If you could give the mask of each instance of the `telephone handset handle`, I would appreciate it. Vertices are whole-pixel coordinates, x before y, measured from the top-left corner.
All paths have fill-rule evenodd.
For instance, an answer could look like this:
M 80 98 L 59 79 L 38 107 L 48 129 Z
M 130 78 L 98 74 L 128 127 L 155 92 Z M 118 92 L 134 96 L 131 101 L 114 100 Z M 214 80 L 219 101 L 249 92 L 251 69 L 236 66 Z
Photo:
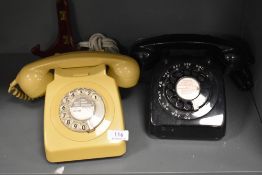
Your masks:
M 134 86 L 138 81 L 140 72 L 139 67 L 136 61 L 130 57 L 118 54 L 105 53 L 101 52 L 96 52 L 81 51 L 77 52 L 74 52 L 56 55 L 39 60 L 25 66 L 18 74 L 16 78 L 10 85 L 9 89 L 9 93 L 11 93 L 19 98 L 26 100 L 30 100 L 44 95 L 47 85 L 54 79 L 53 74 L 49 71 L 56 68 L 72 68 L 94 66 L 104 64 L 109 67 L 108 71 L 108 75 L 115 79 L 117 85 L 124 88 L 128 88 Z M 14 87 L 18 84 L 20 89 Z
M 207 35 L 189 34 L 170 34 L 168 35 L 163 35 L 150 38 L 142 39 L 138 40 L 133 46 L 131 50 L 131 55 L 137 59 L 142 69 L 147 69 L 151 67 L 155 63 L 160 59 L 156 55 L 164 48 L 176 48 L 180 49 L 193 48 L 210 48 L 210 47 L 219 49 L 224 56 L 223 60 L 221 60 L 226 66 L 232 63 L 235 64 L 240 64 L 245 66 L 249 64 L 254 64 L 254 58 L 250 52 L 247 44 L 241 40 L 236 38 L 232 38 L 229 40 L 221 38 L 211 36 Z
M 182 49 L 195 50 L 200 49 L 216 51 L 215 54 L 219 55 L 219 60 L 225 71 L 233 80 L 238 87 L 243 90 L 248 90 L 253 87 L 253 79 L 251 73 L 247 67 L 249 65 L 254 63 L 254 59 L 247 44 L 240 39 L 232 38 L 228 40 L 207 35 L 187 34 L 171 34 L 169 35 L 165 35 L 144 39 L 138 40 L 133 46 L 131 52 L 131 56 L 135 58 L 139 63 L 142 70 L 146 70 L 152 67 L 160 60 L 164 57 L 168 57 L 170 53 L 174 54 L 174 51 L 169 53 L 173 49 Z M 188 55 L 193 54 L 192 52 L 187 52 Z

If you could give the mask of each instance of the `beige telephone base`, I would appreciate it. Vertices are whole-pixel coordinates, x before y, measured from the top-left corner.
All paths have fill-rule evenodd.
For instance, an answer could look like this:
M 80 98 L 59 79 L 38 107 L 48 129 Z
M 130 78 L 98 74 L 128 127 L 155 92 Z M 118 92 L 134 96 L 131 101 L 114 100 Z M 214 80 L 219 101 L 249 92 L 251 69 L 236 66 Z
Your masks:
M 121 156 L 126 152 L 126 142 L 118 139 L 117 141 L 108 139 L 107 134 L 107 130 L 124 130 L 124 124 L 121 103 L 117 85 L 114 79 L 106 75 L 106 65 L 100 65 L 95 67 L 88 67 L 64 69 L 59 68 L 55 69 L 54 80 L 47 87 L 45 101 L 44 124 L 44 139 L 46 156 L 48 161 L 53 162 L 71 161 L 76 160 Z M 70 107 L 66 106 L 64 100 L 73 93 L 80 93 L 81 89 L 84 89 L 86 94 L 87 91 L 95 93 L 95 98 L 99 102 L 88 102 L 79 97 L 80 101 L 72 102 L 68 102 L 72 105 L 74 104 L 79 105 L 81 102 L 85 105 L 94 106 L 90 109 L 96 110 L 96 103 L 100 104 L 100 109 L 104 115 L 98 114 L 96 118 L 86 126 L 80 123 L 75 122 L 73 118 L 68 118 L 68 117 L 65 111 L 72 109 Z M 75 113 L 81 117 L 81 109 L 78 111 L 73 109 Z M 70 100 L 74 100 L 73 96 Z M 102 102 L 105 106 L 101 106 Z M 91 95 L 90 98 L 94 98 Z

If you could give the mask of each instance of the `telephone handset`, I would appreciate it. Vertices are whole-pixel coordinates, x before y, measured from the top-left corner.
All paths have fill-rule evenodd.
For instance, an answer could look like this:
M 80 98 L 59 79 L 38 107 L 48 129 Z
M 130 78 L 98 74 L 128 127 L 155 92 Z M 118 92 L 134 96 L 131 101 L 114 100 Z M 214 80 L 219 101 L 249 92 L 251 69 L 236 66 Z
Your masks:
M 219 55 L 218 60 L 217 60 L 226 74 L 230 76 L 238 87 L 243 90 L 247 90 L 253 87 L 253 83 L 252 76 L 247 66 L 254 63 L 254 58 L 251 53 L 248 45 L 242 40 L 238 38 L 225 39 L 211 36 L 207 35 L 187 34 L 170 34 L 159 36 L 138 40 L 134 45 L 132 49 L 132 55 L 138 62 L 140 66 L 142 71 L 148 70 L 165 56 L 170 55 L 176 53 L 176 55 L 184 53 L 182 52 L 188 52 L 185 54 L 201 54 L 200 52 L 208 51 L 215 53 Z
M 152 72 L 153 77 L 151 84 L 151 89 L 149 97 L 148 112 L 146 118 L 146 125 L 149 133 L 163 138 L 202 139 L 218 139 L 224 136 L 226 123 L 225 108 L 225 100 L 223 75 L 228 74 L 239 88 L 243 90 L 249 90 L 253 85 L 252 76 L 247 66 L 255 62 L 247 46 L 243 41 L 237 39 L 237 41 L 223 39 L 205 35 L 185 34 L 173 34 L 144 39 L 137 41 L 132 48 L 131 55 L 138 61 L 143 72 L 153 67 Z
M 139 76 L 139 71 L 137 67 L 137 63 L 132 59 L 126 56 L 106 53 L 78 52 L 72 52 L 74 53 L 64 54 L 49 57 L 32 63 L 25 66 L 19 73 L 14 81 L 10 85 L 9 92 L 12 93 L 19 98 L 26 99 L 32 99 L 43 96 L 45 93 L 47 85 L 54 79 L 54 75 L 49 71 L 58 68 L 69 68 L 86 67 L 95 66 L 103 64 L 107 65 L 109 68 L 108 74 L 115 79 L 118 86 L 125 88 L 131 87 L 135 85 L 137 81 L 137 77 Z M 18 84 L 24 93 L 20 92 L 14 87 Z
M 120 98 L 117 86 L 125 88 L 133 87 L 138 81 L 140 72 L 139 67 L 136 61 L 128 56 L 99 52 L 85 52 L 81 51 L 56 55 L 32 63 L 25 66 L 19 73 L 14 81 L 10 85 L 9 92 L 18 97 L 27 100 L 31 100 L 45 95 L 44 128 L 44 137 L 46 157 L 51 162 L 56 162 L 108 157 L 124 155 L 126 147 L 124 140 L 115 140 L 108 137 L 108 131 L 120 131 L 124 130 L 124 124 Z

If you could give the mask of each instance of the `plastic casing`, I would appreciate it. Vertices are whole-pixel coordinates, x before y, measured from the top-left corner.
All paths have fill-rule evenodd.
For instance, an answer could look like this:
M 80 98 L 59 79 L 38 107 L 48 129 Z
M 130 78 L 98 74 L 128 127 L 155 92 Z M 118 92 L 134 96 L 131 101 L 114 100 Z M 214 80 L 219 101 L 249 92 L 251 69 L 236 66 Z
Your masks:
M 106 75 L 106 68 L 104 64 L 96 67 L 90 68 L 56 69 L 55 74 L 54 81 L 47 86 L 47 90 L 45 100 L 44 125 L 44 140 L 46 157 L 49 162 L 57 162 L 78 160 L 119 156 L 123 155 L 126 151 L 126 146 L 125 141 L 113 141 L 107 138 L 107 130 L 124 130 L 124 125 L 122 109 L 117 85 L 114 79 Z M 79 87 L 93 89 L 103 98 L 106 110 L 105 117 L 101 124 L 93 132 L 85 133 L 72 131 L 64 126 L 60 120 L 59 115 L 59 107 L 62 97 L 69 92 L 69 91 Z
M 46 90 L 47 85 L 53 80 L 53 74 L 49 71 L 59 68 L 67 68 L 88 67 L 92 67 L 104 64 L 108 66 L 108 75 L 114 78 L 118 86 L 125 88 L 133 87 L 138 82 L 140 72 L 139 67 L 136 61 L 130 57 L 119 54 L 114 54 L 101 52 L 97 52 L 79 51 L 80 52 L 75 52 L 60 54 L 36 61 L 25 66 L 22 69 L 17 76 L 16 81 L 25 94 L 32 98 L 36 98 L 44 95 Z
M 44 140 L 46 157 L 49 162 L 58 162 L 98 158 L 110 157 L 123 155 L 126 151 L 126 145 L 124 141 L 107 139 L 107 130 L 124 130 L 124 125 L 123 116 L 118 87 L 128 88 L 137 84 L 140 72 L 137 62 L 133 59 L 127 56 L 102 52 L 96 52 L 80 51 L 56 55 L 33 62 L 23 67 L 13 82 L 18 84 L 23 93 L 31 99 L 37 98 L 46 94 L 45 100 L 44 123 Z M 82 88 L 93 89 L 102 97 L 105 107 L 105 115 L 103 120 L 95 130 L 89 133 L 75 132 L 64 126 L 59 117 L 59 109 L 61 101 L 67 93 L 77 88 Z

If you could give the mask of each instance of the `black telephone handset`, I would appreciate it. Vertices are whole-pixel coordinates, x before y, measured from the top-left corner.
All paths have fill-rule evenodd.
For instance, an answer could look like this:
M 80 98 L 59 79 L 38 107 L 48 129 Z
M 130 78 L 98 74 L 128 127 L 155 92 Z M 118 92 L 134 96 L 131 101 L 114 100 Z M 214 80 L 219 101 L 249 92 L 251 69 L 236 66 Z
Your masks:
M 186 34 L 173 34 L 171 35 L 165 35 L 139 40 L 132 46 L 131 55 L 138 61 L 143 72 L 153 67 L 152 72 L 151 92 L 149 98 L 148 113 L 146 119 L 147 128 L 150 133 L 159 137 L 169 138 L 196 139 L 218 139 L 224 136 L 226 123 L 225 112 L 225 100 L 223 74 L 228 74 L 239 88 L 243 90 L 249 90 L 253 85 L 252 76 L 247 66 L 255 62 L 246 43 L 239 39 L 228 40 L 206 35 Z
M 183 49 L 194 50 L 207 48 L 215 50 L 221 55 L 219 60 L 224 66 L 225 72 L 231 76 L 238 87 L 243 90 L 249 90 L 253 85 L 252 75 L 248 69 L 247 66 L 254 63 L 254 59 L 251 53 L 247 44 L 241 40 L 237 38 L 233 38 L 230 40 L 214 37 L 208 35 L 186 34 L 172 34 L 168 35 L 165 35 L 144 39 L 137 41 L 134 45 L 132 49 L 132 54 L 138 61 L 142 70 L 146 70 L 150 68 L 157 62 L 162 58 L 161 54 L 165 54 L 163 50 L 174 49 Z

